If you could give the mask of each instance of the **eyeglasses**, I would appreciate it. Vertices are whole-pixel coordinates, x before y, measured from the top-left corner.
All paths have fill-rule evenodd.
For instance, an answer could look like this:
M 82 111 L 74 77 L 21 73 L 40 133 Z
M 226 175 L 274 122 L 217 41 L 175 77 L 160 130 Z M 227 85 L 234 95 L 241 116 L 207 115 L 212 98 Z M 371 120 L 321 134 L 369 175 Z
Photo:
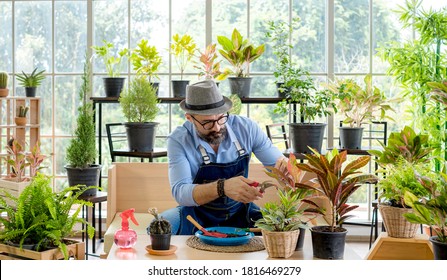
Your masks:
M 216 120 L 212 120 L 203 122 L 203 123 L 199 121 L 192 115 L 191 116 L 194 120 L 200 124 L 206 130 L 211 130 L 215 125 L 215 123 L 221 125 L 225 124 L 228 120 L 229 114 L 227 113 Z

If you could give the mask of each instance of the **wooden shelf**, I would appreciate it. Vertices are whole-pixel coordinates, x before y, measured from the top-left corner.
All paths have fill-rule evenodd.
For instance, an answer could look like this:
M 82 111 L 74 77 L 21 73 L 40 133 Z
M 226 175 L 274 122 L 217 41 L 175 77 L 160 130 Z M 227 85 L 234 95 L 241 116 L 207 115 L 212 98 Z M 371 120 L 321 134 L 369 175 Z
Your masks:
M 371 248 L 366 257 L 367 260 L 433 260 L 434 258 L 431 242 L 428 240 L 429 236 L 425 234 L 418 234 L 413 238 L 398 238 L 388 237 L 387 232 L 382 232 Z

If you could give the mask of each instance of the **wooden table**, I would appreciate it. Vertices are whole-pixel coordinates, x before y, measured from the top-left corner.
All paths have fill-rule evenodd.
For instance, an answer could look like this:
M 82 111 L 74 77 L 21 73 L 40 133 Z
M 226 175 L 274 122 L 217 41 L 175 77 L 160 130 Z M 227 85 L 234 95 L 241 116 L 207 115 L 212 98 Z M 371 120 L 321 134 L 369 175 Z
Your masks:
M 264 260 L 273 259 L 282 260 L 279 258 L 269 258 L 267 251 L 265 250 L 253 252 L 241 253 L 223 253 L 200 250 L 192 248 L 186 245 L 186 240 L 191 236 L 185 235 L 177 235 L 171 237 L 171 245 L 178 246 L 175 254 L 164 256 L 151 255 L 146 251 L 145 247 L 150 244 L 150 237 L 147 234 L 138 236 L 137 242 L 133 249 L 120 249 L 114 243 L 108 255 L 107 259 L 112 260 Z M 310 232 L 307 232 L 305 238 L 304 246 L 302 251 L 296 251 L 288 260 L 298 259 L 301 260 L 307 260 L 318 259 L 313 257 L 312 246 L 312 242 Z M 345 245 L 344 259 L 347 260 L 362 259 L 347 245 Z

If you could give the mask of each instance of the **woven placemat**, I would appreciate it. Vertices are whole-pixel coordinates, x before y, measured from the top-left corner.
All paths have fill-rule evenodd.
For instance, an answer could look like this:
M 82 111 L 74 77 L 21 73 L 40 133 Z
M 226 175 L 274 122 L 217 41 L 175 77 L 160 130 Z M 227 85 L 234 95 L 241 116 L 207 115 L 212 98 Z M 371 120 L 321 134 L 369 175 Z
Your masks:
M 197 236 L 192 236 L 187 239 L 186 244 L 190 247 L 201 250 L 216 252 L 233 253 L 247 252 L 251 252 L 260 251 L 265 249 L 262 238 L 260 237 L 254 237 L 247 243 L 243 245 L 233 246 L 219 246 L 206 244 L 202 242 Z

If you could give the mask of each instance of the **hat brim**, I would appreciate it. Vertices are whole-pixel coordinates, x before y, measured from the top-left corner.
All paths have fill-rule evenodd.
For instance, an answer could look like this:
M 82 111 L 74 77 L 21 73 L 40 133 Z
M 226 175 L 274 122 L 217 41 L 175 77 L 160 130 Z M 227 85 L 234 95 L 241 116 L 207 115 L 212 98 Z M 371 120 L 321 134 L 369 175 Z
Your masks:
M 225 101 L 224 105 L 223 105 L 219 107 L 205 110 L 195 110 L 187 109 L 186 107 L 186 103 L 185 99 L 180 102 L 179 105 L 181 109 L 187 113 L 191 114 L 200 115 L 216 115 L 226 113 L 232 109 L 233 104 L 231 100 L 225 96 L 223 96 L 224 101 Z

